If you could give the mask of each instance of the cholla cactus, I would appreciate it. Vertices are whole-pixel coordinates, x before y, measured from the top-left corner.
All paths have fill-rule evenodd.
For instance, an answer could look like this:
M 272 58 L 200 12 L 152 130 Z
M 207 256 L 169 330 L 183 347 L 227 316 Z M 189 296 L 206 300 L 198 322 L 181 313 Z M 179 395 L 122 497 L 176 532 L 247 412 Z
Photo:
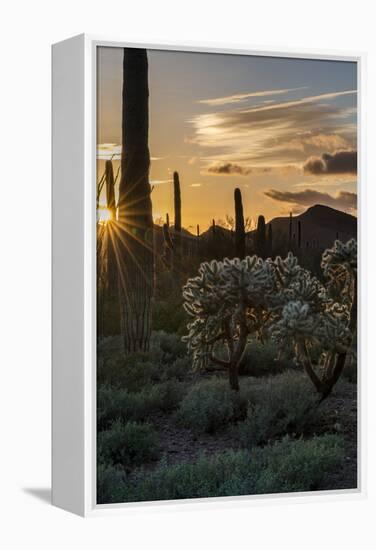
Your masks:
M 256 333 L 262 324 L 260 318 L 266 309 L 267 297 L 273 288 L 274 281 L 272 264 L 254 256 L 240 260 L 236 258 L 232 260 L 226 259 L 222 262 L 214 261 L 201 264 L 198 276 L 188 280 L 183 290 L 185 311 L 194 319 L 188 325 L 189 334 L 185 339 L 192 354 L 195 367 L 199 368 L 207 366 L 209 360 L 228 369 L 230 385 L 235 390 L 239 389 L 237 370 L 246 347 L 248 334 Z M 227 359 L 220 358 L 216 353 L 216 348 L 220 341 L 227 350 Z
M 290 344 L 295 350 L 297 362 L 302 365 L 318 391 L 324 396 L 328 395 L 343 369 L 347 351 L 351 343 L 353 300 L 334 301 L 329 285 L 325 285 L 298 264 L 297 258 L 289 253 L 285 259 L 280 258 L 264 260 L 256 256 L 201 264 L 198 277 L 188 280 L 183 290 L 184 306 L 192 320 L 188 326 L 189 334 L 185 338 L 197 368 L 207 367 L 209 360 L 228 369 L 230 385 L 233 389 L 238 390 L 238 367 L 242 358 L 250 335 L 255 335 L 262 339 L 269 336 L 283 349 Z M 323 257 L 324 274 L 332 273 L 331 269 L 342 270 L 347 274 L 356 272 L 356 246 L 337 242 L 332 250 L 326 251 Z M 317 348 L 323 357 L 323 370 L 321 376 L 310 360 L 310 350 Z M 218 347 L 223 355 L 218 356 Z M 224 349 L 227 357 L 223 358 Z
M 356 270 L 356 243 L 351 242 L 344 244 L 337 241 L 333 249 L 324 252 L 322 265 L 326 276 L 330 278 L 325 286 L 307 271 L 299 266 L 296 259 L 290 253 L 285 260 L 277 258 L 275 262 L 276 268 L 277 292 L 272 296 L 271 301 L 275 314 L 270 326 L 270 335 L 282 348 L 291 341 L 295 349 L 297 362 L 301 364 L 317 389 L 324 397 L 328 395 L 341 374 L 352 338 L 354 307 L 356 325 L 356 303 L 353 292 L 352 275 Z M 317 372 L 311 361 L 309 349 L 318 349 L 321 355 L 322 372 Z M 343 278 L 346 282 L 340 293 L 333 293 L 333 280 Z
M 334 270 L 346 271 L 351 274 L 357 273 L 357 243 L 354 238 L 345 243 L 336 240 L 333 247 L 331 249 L 327 249 L 323 254 L 322 259 L 321 266 L 325 275 L 330 276 Z
M 321 266 L 324 274 L 328 281 L 327 286 L 328 291 L 334 300 L 340 300 L 347 303 L 350 308 L 353 304 L 353 315 L 356 315 L 356 310 L 357 304 L 356 300 L 357 272 L 357 244 L 355 240 L 351 239 L 346 243 L 336 240 L 333 247 L 325 251 L 322 257 Z M 355 320 L 353 320 L 353 328 L 355 328 Z

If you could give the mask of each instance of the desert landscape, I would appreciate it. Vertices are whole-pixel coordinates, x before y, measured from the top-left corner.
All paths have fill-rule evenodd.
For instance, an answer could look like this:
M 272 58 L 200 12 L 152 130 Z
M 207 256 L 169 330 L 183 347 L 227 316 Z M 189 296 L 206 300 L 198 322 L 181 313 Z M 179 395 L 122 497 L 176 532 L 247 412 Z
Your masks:
M 352 63 L 339 63 L 328 76 L 328 62 L 308 61 L 290 60 L 230 59 L 238 56 L 189 54 L 138 49 L 102 48 L 98 73 L 97 272 L 97 503 L 111 503 L 348 489 L 357 488 L 357 298 L 356 93 Z M 249 76 L 256 88 L 244 92 L 245 81 L 228 84 L 227 71 Z M 309 73 L 316 82 L 322 69 L 322 90 L 309 92 Z M 213 74 L 219 74 L 217 95 L 208 99 Z M 271 89 L 266 89 L 269 72 L 281 80 Z M 191 84 L 188 93 L 180 66 L 184 65 Z M 272 69 L 286 63 L 280 75 Z

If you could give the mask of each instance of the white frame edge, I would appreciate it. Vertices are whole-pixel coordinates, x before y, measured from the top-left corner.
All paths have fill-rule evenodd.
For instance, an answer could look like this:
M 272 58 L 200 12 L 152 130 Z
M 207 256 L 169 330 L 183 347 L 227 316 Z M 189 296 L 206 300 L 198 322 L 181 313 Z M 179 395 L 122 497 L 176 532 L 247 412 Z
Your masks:
M 87 35 L 79 35 L 54 45 L 52 79 L 53 105 L 52 109 L 53 251 L 52 270 L 53 274 L 52 355 L 52 501 L 55 505 L 83 516 L 93 516 L 124 513 L 142 513 L 146 506 L 149 510 L 209 509 L 282 503 L 335 501 L 344 499 L 357 499 L 366 497 L 366 453 L 365 446 L 366 424 L 365 322 L 366 316 L 365 283 L 366 220 L 365 179 L 365 114 L 365 53 L 345 55 L 341 52 L 315 51 L 285 49 L 280 51 L 264 48 L 252 48 L 235 45 L 206 43 L 129 43 L 119 40 Z M 96 175 L 96 50 L 98 46 L 117 47 L 142 47 L 150 49 L 333 60 L 358 62 L 358 238 L 360 253 L 358 332 L 359 361 L 358 366 L 358 489 L 270 495 L 256 495 L 184 500 L 96 505 L 96 263 L 95 228 L 96 220 L 95 197 Z M 61 207 L 65 199 L 70 208 Z M 66 341 L 72 342 L 72 346 L 67 350 Z

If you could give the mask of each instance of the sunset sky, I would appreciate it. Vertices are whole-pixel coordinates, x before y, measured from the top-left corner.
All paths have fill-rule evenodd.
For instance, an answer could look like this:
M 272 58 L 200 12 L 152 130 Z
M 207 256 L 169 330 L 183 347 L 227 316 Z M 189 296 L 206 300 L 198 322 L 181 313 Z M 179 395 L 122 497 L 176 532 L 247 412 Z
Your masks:
M 224 219 L 226 214 L 233 215 L 233 191 L 236 186 L 242 190 L 245 215 L 255 219 L 262 213 L 267 221 L 276 216 L 300 212 L 314 204 L 324 204 L 356 215 L 356 142 L 357 68 L 355 63 L 345 62 L 148 50 L 149 68 L 150 114 L 149 144 L 151 159 L 150 181 L 154 188 L 152 194 L 154 218 L 165 216 L 166 211 L 173 217 L 172 171 L 178 170 L 181 182 L 183 226 L 190 229 L 198 223 L 204 231 L 213 219 Z M 98 178 L 103 174 L 104 160 L 121 149 L 122 48 L 102 48 L 98 49 Z M 115 159 L 115 171 L 120 162 Z

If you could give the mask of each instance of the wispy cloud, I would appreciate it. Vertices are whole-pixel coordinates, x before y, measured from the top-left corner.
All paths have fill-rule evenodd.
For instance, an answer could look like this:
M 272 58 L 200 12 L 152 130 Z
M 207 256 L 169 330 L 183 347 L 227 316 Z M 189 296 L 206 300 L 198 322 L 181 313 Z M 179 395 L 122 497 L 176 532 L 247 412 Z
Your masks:
M 119 160 L 121 157 L 121 145 L 114 143 L 104 143 L 98 144 L 97 153 L 97 158 L 101 160 Z
M 251 92 L 235 94 L 227 96 L 219 97 L 215 98 L 203 99 L 197 101 L 198 103 L 207 105 L 212 106 L 219 106 L 236 103 L 242 102 L 248 99 L 255 98 L 259 98 L 277 95 L 286 94 L 295 91 L 299 90 L 306 89 L 306 87 L 300 87 L 298 88 L 278 89 L 272 90 L 268 90 L 255 92 Z
M 241 166 L 241 165 L 228 162 L 226 163 L 221 163 L 210 165 L 207 169 L 208 174 L 215 174 L 228 175 L 228 174 L 244 176 L 250 174 L 251 170 Z
M 356 149 L 356 122 L 354 118 L 354 106 L 349 107 L 348 101 L 356 102 L 356 90 L 343 90 L 345 91 L 330 92 L 277 103 L 260 105 L 249 108 L 233 109 L 218 112 L 201 114 L 190 120 L 194 130 L 194 135 L 190 140 L 207 150 L 200 155 L 206 171 L 211 164 L 230 163 L 240 165 L 245 171 L 265 167 L 277 169 L 294 165 L 300 169 L 309 156 L 319 156 L 325 151 L 331 153 L 339 149 Z M 338 99 L 349 96 L 347 104 Z
M 314 189 L 306 189 L 296 192 L 283 191 L 274 189 L 269 189 L 263 193 L 268 197 L 276 201 L 290 204 L 296 206 L 303 206 L 308 207 L 317 204 L 321 204 L 345 211 L 351 213 L 355 213 L 357 208 L 357 194 L 351 192 L 340 190 L 334 195 L 318 191 Z
M 101 143 L 103 144 L 98 144 L 97 149 L 97 160 L 121 160 L 122 145 L 115 143 Z M 155 161 L 162 160 L 163 157 L 151 157 L 150 160 Z
M 168 179 L 160 180 L 154 179 L 156 180 L 150 180 L 150 184 L 153 185 L 159 185 L 168 183 L 172 183 L 172 179 Z

